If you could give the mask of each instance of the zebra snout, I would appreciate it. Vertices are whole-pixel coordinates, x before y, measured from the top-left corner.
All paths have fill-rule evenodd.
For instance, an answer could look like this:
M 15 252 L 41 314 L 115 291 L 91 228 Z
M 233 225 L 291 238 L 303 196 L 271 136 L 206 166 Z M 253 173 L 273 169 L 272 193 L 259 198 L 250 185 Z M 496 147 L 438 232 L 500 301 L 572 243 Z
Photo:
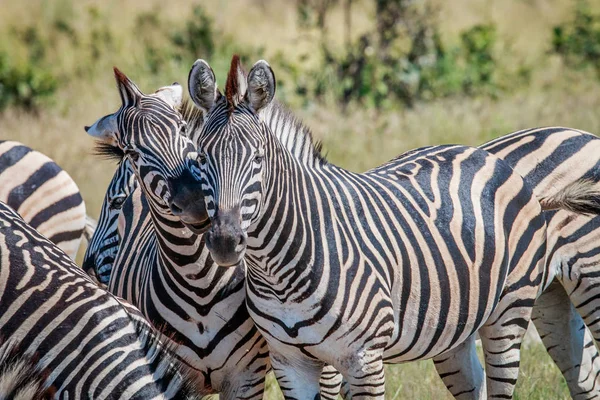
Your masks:
M 247 237 L 239 225 L 235 223 L 235 219 L 228 215 L 223 216 L 218 216 L 213 220 L 212 225 L 206 234 L 205 238 L 207 247 L 211 253 L 213 260 L 218 264 L 222 266 L 234 266 L 243 258 L 246 249 Z

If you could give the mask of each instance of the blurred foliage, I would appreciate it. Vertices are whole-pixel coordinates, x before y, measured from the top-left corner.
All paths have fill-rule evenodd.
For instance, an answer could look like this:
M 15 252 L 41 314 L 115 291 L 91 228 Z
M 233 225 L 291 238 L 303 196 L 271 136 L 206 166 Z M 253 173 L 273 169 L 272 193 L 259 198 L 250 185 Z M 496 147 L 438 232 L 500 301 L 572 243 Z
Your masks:
M 41 100 L 52 95 L 55 91 L 57 87 L 57 80 L 42 68 L 33 63 L 26 63 L 22 65 L 11 65 L 8 54 L 0 53 L 0 110 L 11 105 L 21 107 L 27 110 L 33 110 L 39 105 Z
M 4 51 L 0 52 L 0 111 L 8 106 L 16 106 L 32 112 L 39 106 L 43 99 L 50 97 L 58 87 L 58 80 L 46 70 L 45 60 L 48 47 L 48 43 L 35 27 L 27 27 L 21 30 L 13 29 L 11 34 L 24 44 L 28 50 L 27 55 L 24 60 L 16 60 Z
M 311 40 L 309 49 L 295 57 L 279 52 L 269 58 L 277 67 L 280 96 L 288 103 L 309 105 L 314 102 L 331 102 L 344 108 L 353 103 L 375 109 L 393 108 L 402 105 L 410 107 L 418 103 L 455 96 L 496 98 L 503 93 L 529 84 L 532 68 L 521 64 L 510 56 L 510 49 L 498 34 L 494 23 L 481 23 L 463 31 L 455 41 L 443 40 L 437 10 L 426 0 L 295 0 L 297 24 L 300 29 L 300 40 Z M 132 15 L 132 25 L 123 32 L 116 32 L 105 8 L 95 5 L 74 9 L 70 0 L 58 0 L 34 25 L 8 29 L 8 42 L 19 43 L 26 56 L 14 57 L 12 48 L 0 49 L 0 109 L 12 105 L 33 111 L 62 86 L 67 86 L 73 79 L 94 78 L 100 70 L 105 70 L 113 55 L 122 53 L 122 35 L 135 36 L 136 48 L 127 67 L 136 69 L 151 80 L 167 73 L 179 76 L 197 58 L 209 59 L 215 71 L 226 71 L 231 55 L 237 52 L 246 64 L 264 54 L 264 48 L 239 45 L 235 38 L 223 32 L 203 6 L 198 4 L 191 7 L 183 20 L 170 18 L 158 8 Z M 563 56 L 568 63 L 579 67 L 594 65 L 600 77 L 600 16 L 592 14 L 586 1 L 580 0 L 573 20 L 554 28 L 552 41 L 553 51 Z M 361 2 L 373 5 L 372 23 L 358 35 L 352 33 L 352 7 Z M 336 10 L 344 13 L 343 45 L 331 38 L 329 18 Z M 317 37 L 303 33 L 317 31 Z
M 573 20 L 558 26 L 554 27 L 552 42 L 554 52 L 564 57 L 565 61 L 570 65 L 579 68 L 591 66 L 595 68 L 600 78 L 600 14 L 596 15 L 592 13 L 589 2 L 585 0 L 579 0 L 575 10 L 575 15 Z
M 527 68 L 523 66 L 517 71 L 504 70 L 496 53 L 498 47 L 496 29 L 493 24 L 477 25 L 461 33 L 460 44 L 449 48 L 442 43 L 435 10 L 423 1 L 415 0 L 376 0 L 376 23 L 373 29 L 347 45 L 342 52 L 331 47 L 325 33 L 321 35 L 322 59 L 318 67 L 308 72 L 296 69 L 288 65 L 288 69 L 300 83 L 297 87 L 297 95 L 320 98 L 330 92 L 341 105 L 354 101 L 376 108 L 393 106 L 399 102 L 411 107 L 416 101 L 424 101 L 455 95 L 485 95 L 496 96 L 500 90 L 507 89 L 516 84 L 522 85 L 528 81 Z M 301 0 L 297 3 L 300 26 L 311 27 L 311 22 L 318 27 L 334 1 Z M 303 78 L 299 74 L 308 74 L 310 78 Z M 311 17 L 311 7 L 317 17 Z M 346 7 L 351 7 L 351 2 L 347 0 Z

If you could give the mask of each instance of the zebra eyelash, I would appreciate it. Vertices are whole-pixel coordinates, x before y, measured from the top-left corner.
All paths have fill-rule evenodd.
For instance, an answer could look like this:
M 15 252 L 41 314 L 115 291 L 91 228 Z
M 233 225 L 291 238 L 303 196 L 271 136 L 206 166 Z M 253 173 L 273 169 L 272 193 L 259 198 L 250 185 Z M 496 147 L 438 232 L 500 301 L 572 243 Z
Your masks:
M 116 161 L 118 163 L 122 161 L 125 156 L 125 152 L 123 150 L 116 146 L 102 142 L 96 142 L 93 152 L 93 155 L 98 156 L 104 159 Z

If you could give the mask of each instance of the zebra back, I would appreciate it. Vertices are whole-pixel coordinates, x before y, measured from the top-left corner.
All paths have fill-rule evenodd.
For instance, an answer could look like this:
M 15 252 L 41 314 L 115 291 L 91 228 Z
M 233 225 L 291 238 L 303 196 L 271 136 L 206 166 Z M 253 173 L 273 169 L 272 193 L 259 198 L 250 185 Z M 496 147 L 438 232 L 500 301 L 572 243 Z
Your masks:
M 86 215 L 85 204 L 76 184 L 68 174 L 47 156 L 20 143 L 12 141 L 0 141 L 0 201 L 4 202 L 19 213 L 30 225 L 53 242 L 74 259 L 77 253 L 85 225 Z
M 133 399 L 162 398 L 167 399 L 181 399 L 196 398 L 193 386 L 184 367 L 174 358 L 172 350 L 162 344 L 161 335 L 149 325 L 137 309 L 95 285 L 82 270 L 75 265 L 67 255 L 32 228 L 8 206 L 0 202 L 0 336 L 24 344 L 23 352 L 39 356 L 38 368 L 49 371 L 47 384 L 56 388 L 56 398 L 110 398 L 124 396 Z

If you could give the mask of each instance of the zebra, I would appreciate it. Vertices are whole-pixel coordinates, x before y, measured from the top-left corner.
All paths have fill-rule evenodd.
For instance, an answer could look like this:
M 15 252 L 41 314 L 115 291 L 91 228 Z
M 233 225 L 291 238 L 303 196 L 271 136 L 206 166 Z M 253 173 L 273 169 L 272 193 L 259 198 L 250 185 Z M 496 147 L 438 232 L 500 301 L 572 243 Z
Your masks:
M 111 271 L 109 290 L 134 302 L 153 323 L 163 327 L 179 345 L 180 354 L 185 357 L 191 366 L 202 373 L 206 385 L 226 398 L 261 398 L 263 394 L 264 378 L 269 368 L 267 346 L 251 320 L 245 305 L 244 272 L 241 266 L 235 269 L 222 269 L 214 263 L 204 245 L 203 236 L 191 232 L 174 216 L 177 212 L 155 215 L 161 205 L 148 192 L 157 189 L 145 184 L 142 168 L 133 168 L 141 185 L 130 193 L 123 204 L 118 223 L 123 239 L 121 243 L 117 243 L 118 252 Z M 109 187 L 109 193 L 125 193 L 132 188 L 122 188 L 131 181 L 121 178 L 131 166 L 127 157 L 121 160 L 123 153 L 118 146 L 112 154 L 121 163 Z M 323 395 L 327 398 L 336 398 L 339 391 L 340 376 L 330 368 L 323 372 Z M 186 121 L 186 133 L 193 140 L 201 114 L 192 106 L 184 105 L 182 118 Z M 139 96 L 150 104 L 156 100 L 156 95 L 143 96 L 131 81 L 117 72 L 118 86 L 127 85 L 121 91 Z M 96 235 L 111 231 L 116 235 L 116 223 L 107 224 L 106 230 L 102 225 L 111 219 L 101 216 Z M 126 123 L 119 123 L 121 128 L 113 130 L 123 137 L 134 132 Z M 98 126 L 107 122 L 105 117 L 87 131 L 97 137 L 103 135 Z M 110 156 L 112 144 L 104 144 L 99 152 Z M 162 110 L 177 119 L 174 107 Z M 107 202 L 108 193 L 101 213 L 109 213 Z M 140 101 L 128 100 L 128 104 L 144 104 Z M 169 149 L 161 149 L 158 154 L 169 154 Z M 123 106 L 120 112 L 134 114 Z M 178 133 L 164 132 L 171 137 Z
M 195 145 L 181 132 L 188 123 L 178 111 L 182 100 L 182 89 L 178 84 L 162 88 L 153 94 L 145 95 L 123 74 L 115 68 L 115 75 L 122 99 L 122 106 L 116 113 L 100 119 L 87 130 L 88 134 L 118 148 L 116 158 L 124 151 L 140 187 L 129 196 L 121 213 L 123 238 L 111 271 L 109 290 L 138 306 L 147 319 L 169 333 L 170 340 L 178 343 L 177 353 L 192 368 L 202 381 L 202 386 L 226 399 L 241 398 L 261 398 L 264 390 L 265 375 L 270 368 L 266 343 L 250 319 L 245 303 L 243 265 L 233 269 L 220 269 L 213 263 L 204 247 L 203 233 L 209 222 L 204 206 L 201 188 L 192 171 L 197 167 Z M 132 209 L 137 203 L 139 212 Z
M 562 210 L 545 212 L 548 221 L 547 280 L 555 279 L 536 302 L 532 319 L 549 353 L 565 377 L 572 397 L 576 399 L 590 399 L 600 397 L 600 358 L 593 340 L 600 341 L 600 293 L 598 289 L 598 278 L 600 274 L 600 216 L 584 215 Z M 493 140 L 479 147 L 504 160 L 518 173 L 540 198 L 560 189 L 570 182 L 579 179 L 588 179 L 600 186 L 600 138 L 584 131 L 560 127 L 548 127 L 522 130 Z
M 97 151 L 99 155 L 116 158 L 119 163 L 108 187 L 103 201 L 98 221 L 92 236 L 89 240 L 82 264 L 82 268 L 92 276 L 97 278 L 98 282 L 103 285 L 108 285 L 113 264 L 118 252 L 120 239 L 117 228 L 118 218 L 125 201 L 137 186 L 137 181 L 129 161 L 117 147 L 99 145 Z
M 217 89 L 214 72 L 204 60 L 195 61 L 187 81 L 192 100 L 206 113 L 199 141 L 199 156 L 204 197 L 211 224 L 204 237 L 214 261 L 224 267 L 247 261 L 247 303 L 253 320 L 268 342 L 272 367 L 286 398 L 319 398 L 318 376 L 324 363 L 331 364 L 345 376 L 352 398 L 384 398 L 384 364 L 432 358 L 445 384 L 453 386 L 454 396 L 511 398 L 518 374 L 520 346 L 534 303 L 545 283 L 546 222 L 541 210 L 555 207 L 597 213 L 596 190 L 585 180 L 578 181 L 539 202 L 520 176 L 505 163 L 483 150 L 464 146 L 433 146 L 411 151 L 363 174 L 355 174 L 328 163 L 305 133 L 293 139 L 307 157 L 299 157 L 289 151 L 257 116 L 274 99 L 275 75 L 265 60 L 256 63 L 243 84 L 238 75 L 229 74 L 224 97 Z M 483 384 L 483 370 L 476 356 L 474 340 L 476 331 L 481 335 L 487 372 L 487 389 Z
M 197 387 L 190 372 L 176 360 L 172 349 L 163 343 L 161 333 L 150 326 L 136 308 L 99 287 L 60 249 L 30 226 L 10 207 L 0 201 L 0 338 L 21 345 L 21 353 L 38 359 L 36 369 L 48 372 L 44 387 L 50 389 L 56 399 L 114 399 L 118 398 L 137 399 L 199 399 L 204 393 L 201 387 Z
M 15 141 L 0 141 L 0 201 L 4 202 L 13 208 L 28 222 L 36 229 L 55 243 L 73 259 L 75 259 L 81 239 L 86 227 L 86 211 L 84 202 L 78 187 L 71 177 L 51 159 L 45 155 Z

